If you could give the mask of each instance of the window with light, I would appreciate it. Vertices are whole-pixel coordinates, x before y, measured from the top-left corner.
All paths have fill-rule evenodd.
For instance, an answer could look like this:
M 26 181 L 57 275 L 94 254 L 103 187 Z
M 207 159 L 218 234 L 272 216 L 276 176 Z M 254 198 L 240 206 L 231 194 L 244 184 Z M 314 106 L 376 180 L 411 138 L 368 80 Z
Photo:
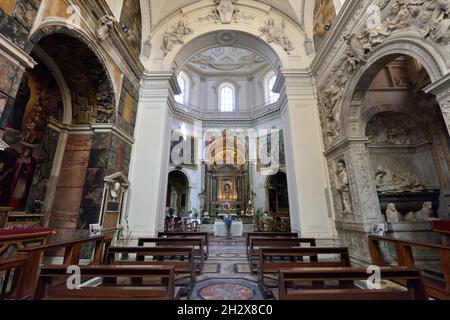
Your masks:
M 235 91 L 233 86 L 229 84 L 228 84 L 221 86 L 220 93 L 220 100 L 219 98 L 220 104 L 220 111 L 223 112 L 234 112 L 235 110 Z

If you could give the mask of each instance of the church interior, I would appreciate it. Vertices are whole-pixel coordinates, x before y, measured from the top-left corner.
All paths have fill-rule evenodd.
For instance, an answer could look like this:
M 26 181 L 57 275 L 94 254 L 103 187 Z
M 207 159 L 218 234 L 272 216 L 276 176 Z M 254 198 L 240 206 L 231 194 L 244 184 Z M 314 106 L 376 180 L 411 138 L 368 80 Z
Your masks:
M 450 1 L 446 0 L 90 0 L 0 0 L 0 300 L 165 300 L 192 301 L 237 300 L 241 301 L 312 300 L 450 300 Z

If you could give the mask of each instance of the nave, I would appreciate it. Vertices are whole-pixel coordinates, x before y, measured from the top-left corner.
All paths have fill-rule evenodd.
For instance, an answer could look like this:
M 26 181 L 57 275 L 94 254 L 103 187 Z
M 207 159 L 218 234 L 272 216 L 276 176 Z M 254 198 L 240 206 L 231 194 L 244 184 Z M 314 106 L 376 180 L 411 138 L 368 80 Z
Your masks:
M 0 269 L 2 276 L 0 299 L 39 300 L 243 300 L 406 300 L 450 299 L 448 263 L 450 248 L 440 244 L 427 244 L 373 235 L 369 237 L 369 245 L 374 266 L 368 268 L 354 265 L 351 260 L 348 247 L 323 246 L 314 238 L 299 238 L 297 233 L 277 232 L 250 232 L 241 237 L 215 237 L 203 232 L 160 232 L 156 238 L 141 238 L 135 243 L 119 243 L 114 239 L 116 230 L 106 230 L 94 236 L 82 231 L 56 235 L 42 228 L 31 228 L 19 238 L 17 234 L 1 232 L 0 243 L 19 241 L 35 241 L 44 240 L 41 244 L 12 251 L 0 261 Z M 436 251 L 441 257 L 441 274 L 428 265 L 415 260 L 412 249 L 426 249 Z M 385 245 L 394 245 L 396 250 L 395 262 L 386 258 Z M 448 238 L 447 226 L 437 224 L 435 228 L 442 228 L 443 240 Z

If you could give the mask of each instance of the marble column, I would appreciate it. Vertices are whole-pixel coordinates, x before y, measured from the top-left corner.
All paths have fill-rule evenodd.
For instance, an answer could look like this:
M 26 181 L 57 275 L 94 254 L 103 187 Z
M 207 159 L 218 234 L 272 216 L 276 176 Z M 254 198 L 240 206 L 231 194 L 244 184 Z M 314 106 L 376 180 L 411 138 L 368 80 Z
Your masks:
M 149 72 L 144 75 L 140 97 L 135 134 L 136 143 L 133 148 L 130 172 L 130 178 L 131 186 L 128 213 L 130 226 L 133 232 L 133 237 L 144 236 L 154 236 L 159 230 L 163 230 L 169 167 L 170 143 L 170 105 L 174 103 L 173 95 L 179 93 L 180 89 L 177 83 L 176 78 L 172 72 Z
M 306 71 L 296 70 L 283 70 L 275 85 L 275 90 L 281 93 L 282 119 L 286 152 L 286 160 L 292 230 L 300 232 L 303 237 L 311 237 L 330 240 L 334 238 L 333 222 L 329 214 L 326 191 L 328 187 L 325 168 L 326 164 L 323 154 L 323 145 L 320 126 L 318 109 L 310 74 Z

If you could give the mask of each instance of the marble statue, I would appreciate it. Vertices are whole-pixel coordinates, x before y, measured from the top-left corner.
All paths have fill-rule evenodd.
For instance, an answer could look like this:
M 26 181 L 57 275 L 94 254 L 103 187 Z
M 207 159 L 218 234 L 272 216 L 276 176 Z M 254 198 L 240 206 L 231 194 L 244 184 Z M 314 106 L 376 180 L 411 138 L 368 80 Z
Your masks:
M 434 213 L 433 210 L 433 203 L 431 202 L 425 202 L 423 205 L 422 209 L 416 212 L 415 215 L 415 220 L 420 221 L 428 221 L 433 220 Z
M 397 210 L 396 205 L 393 203 L 389 203 L 387 207 L 386 214 L 386 218 L 387 222 L 392 223 L 398 223 L 400 219 L 400 215 L 398 211 Z
M 351 201 L 350 184 L 346 168 L 346 165 L 344 161 L 339 161 L 337 164 L 337 181 L 338 185 L 337 189 L 340 195 L 342 204 L 342 213 L 346 215 L 353 213 Z
M 100 41 L 104 41 L 105 40 L 110 36 L 110 32 L 113 27 L 115 19 L 114 17 L 107 15 L 106 15 L 102 17 L 98 20 L 96 33 L 97 37 Z
M 407 27 L 409 22 L 409 13 L 407 8 L 405 4 L 400 2 L 401 1 L 397 1 L 395 5 L 392 8 L 391 14 L 388 17 L 386 21 L 386 27 L 388 32 L 392 32 L 396 30 L 403 29 Z
M 410 173 L 399 174 L 381 166 L 376 169 L 375 177 L 375 181 L 378 192 L 390 192 L 394 193 L 409 192 L 419 192 L 425 190 L 425 187 L 421 181 L 417 176 Z

